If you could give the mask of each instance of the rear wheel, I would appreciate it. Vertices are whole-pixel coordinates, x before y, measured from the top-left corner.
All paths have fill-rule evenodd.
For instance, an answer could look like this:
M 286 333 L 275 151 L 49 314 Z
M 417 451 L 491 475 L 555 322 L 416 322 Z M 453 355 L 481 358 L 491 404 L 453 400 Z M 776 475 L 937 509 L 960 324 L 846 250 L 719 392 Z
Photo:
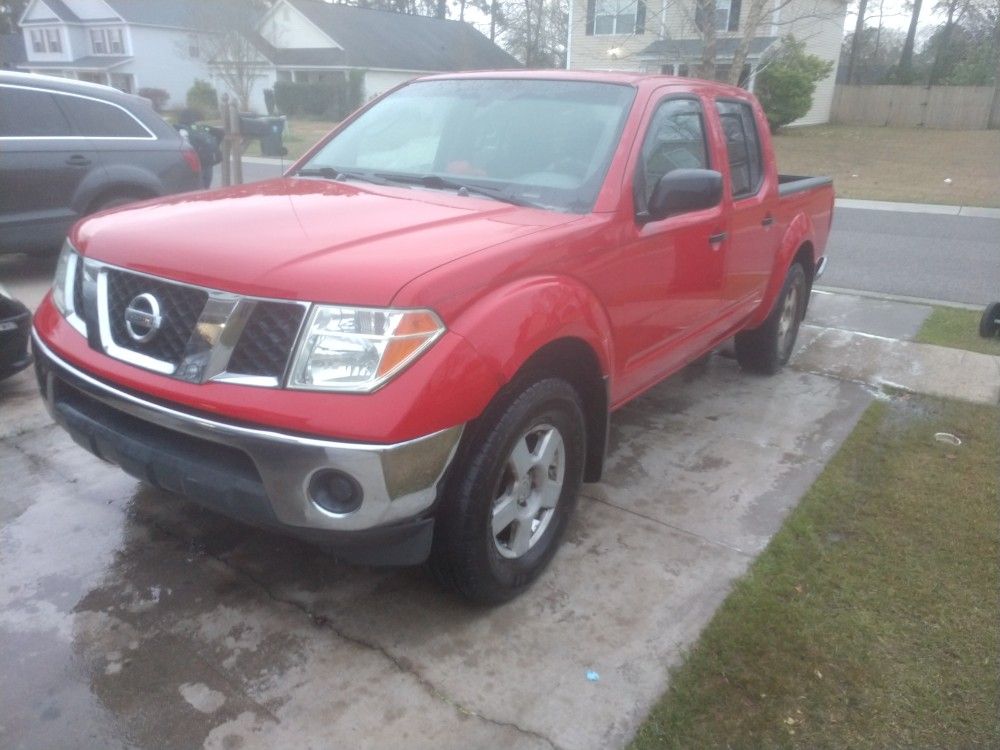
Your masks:
M 573 510 L 582 478 L 585 447 L 585 424 L 580 400 L 574 388 L 564 380 L 552 378 L 535 382 L 487 412 L 483 428 L 476 437 L 481 441 L 464 451 L 448 486 L 437 517 L 430 566 L 436 580 L 469 600 L 496 604 L 516 596 L 536 579 L 554 555 Z
M 135 195 L 131 194 L 118 194 L 101 198 L 94 202 L 87 213 L 96 213 L 112 209 L 145 199 L 146 196 Z
M 794 262 L 789 269 L 781 291 L 769 316 L 759 328 L 738 333 L 735 338 L 735 349 L 738 362 L 745 371 L 763 374 L 774 374 L 788 361 L 792 353 L 800 324 L 804 314 L 806 300 L 809 290 L 805 272 L 800 264 Z

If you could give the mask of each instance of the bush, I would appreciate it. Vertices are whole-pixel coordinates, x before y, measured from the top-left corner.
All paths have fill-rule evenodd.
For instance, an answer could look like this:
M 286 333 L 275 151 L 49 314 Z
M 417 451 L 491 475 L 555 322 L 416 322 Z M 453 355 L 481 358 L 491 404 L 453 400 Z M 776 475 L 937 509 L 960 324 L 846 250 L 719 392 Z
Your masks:
M 159 88 L 141 88 L 137 91 L 139 96 L 148 99 L 151 103 L 155 111 L 159 113 L 163 111 L 170 97 L 168 92 Z
M 359 80 L 353 72 L 350 78 L 340 75 L 328 81 L 313 83 L 276 82 L 274 88 L 274 101 L 278 112 L 288 116 L 297 116 L 301 115 L 338 120 L 343 119 L 360 104 L 363 79 L 363 71 Z
M 196 79 L 188 91 L 186 97 L 186 103 L 189 108 L 199 110 L 205 113 L 217 113 L 219 108 L 217 90 L 206 81 L 200 79 Z
M 834 64 L 805 52 L 805 43 L 797 41 L 790 35 L 783 39 L 777 52 L 766 60 L 756 80 L 755 92 L 765 112 L 772 131 L 776 131 L 781 127 L 806 115 L 811 107 L 816 84 L 830 75 Z
M 276 107 L 274 90 L 271 88 L 267 88 L 263 90 L 263 94 L 265 103 L 265 107 L 268 115 L 274 115 L 276 111 Z

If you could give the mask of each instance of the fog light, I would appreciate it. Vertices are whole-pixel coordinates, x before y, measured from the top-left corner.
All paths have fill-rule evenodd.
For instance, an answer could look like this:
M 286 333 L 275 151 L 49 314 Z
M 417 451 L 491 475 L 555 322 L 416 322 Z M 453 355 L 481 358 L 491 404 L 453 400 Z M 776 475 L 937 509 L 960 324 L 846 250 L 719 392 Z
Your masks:
M 308 488 L 308 492 L 311 499 L 317 506 L 328 512 L 341 515 L 355 512 L 360 506 L 363 499 L 363 490 L 356 480 L 346 473 L 335 470 L 323 470 L 314 474 L 310 480 Z

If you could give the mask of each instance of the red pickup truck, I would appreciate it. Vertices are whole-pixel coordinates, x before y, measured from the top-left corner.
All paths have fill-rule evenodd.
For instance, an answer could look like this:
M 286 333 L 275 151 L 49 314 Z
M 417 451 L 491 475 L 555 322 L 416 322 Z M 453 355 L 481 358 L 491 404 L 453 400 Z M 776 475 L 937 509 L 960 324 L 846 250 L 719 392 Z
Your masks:
M 813 282 L 822 273 L 834 199 L 829 179 L 778 176 L 766 121 L 753 95 L 737 88 L 689 79 L 626 74 L 538 71 L 433 76 L 405 84 L 357 111 L 277 180 L 149 201 L 84 219 L 70 232 L 52 290 L 35 315 L 33 335 L 39 381 L 51 413 L 85 448 L 161 489 L 178 492 L 229 516 L 314 540 L 351 562 L 429 565 L 438 580 L 470 599 L 495 602 L 512 597 L 537 577 L 558 547 L 581 483 L 600 479 L 611 412 L 733 336 L 742 369 L 771 374 L 788 360 Z

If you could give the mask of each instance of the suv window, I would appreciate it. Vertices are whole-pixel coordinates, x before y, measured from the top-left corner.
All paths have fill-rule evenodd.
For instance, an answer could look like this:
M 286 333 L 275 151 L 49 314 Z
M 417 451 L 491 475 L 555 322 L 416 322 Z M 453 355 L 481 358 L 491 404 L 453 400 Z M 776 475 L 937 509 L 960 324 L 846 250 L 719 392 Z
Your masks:
M 661 178 L 672 170 L 682 168 L 707 168 L 709 164 L 701 106 L 698 100 L 683 98 L 667 99 L 659 105 L 650 122 L 641 150 L 639 167 L 635 184 L 636 211 L 645 210 L 654 188 Z
M 725 136 L 732 183 L 733 198 L 745 197 L 756 193 L 760 186 L 763 174 L 763 164 L 760 144 L 752 108 L 746 103 L 726 101 L 718 101 L 716 105 Z
M 0 137 L 45 137 L 72 136 L 72 131 L 66 118 L 57 106 L 54 96 L 48 92 L 40 90 L 0 86 Z
M 92 99 L 60 94 L 57 102 L 80 135 L 91 137 L 130 137 L 149 138 L 150 134 L 134 117 L 119 107 Z

